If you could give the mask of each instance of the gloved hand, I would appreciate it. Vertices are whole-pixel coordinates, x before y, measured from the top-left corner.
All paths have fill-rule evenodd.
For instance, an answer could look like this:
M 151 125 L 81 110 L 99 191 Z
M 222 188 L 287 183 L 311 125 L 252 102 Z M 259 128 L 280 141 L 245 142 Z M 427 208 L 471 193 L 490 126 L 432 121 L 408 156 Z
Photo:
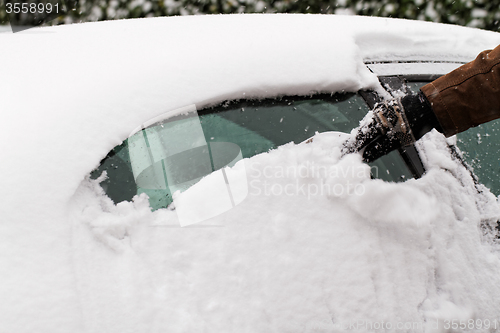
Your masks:
M 351 132 L 351 136 L 344 144 L 342 150 L 342 155 L 355 152 L 362 152 L 364 161 L 369 162 L 373 161 L 384 155 L 396 149 L 412 144 L 426 133 L 434 128 L 441 132 L 443 132 L 429 102 L 420 91 L 417 95 L 408 95 L 402 98 L 397 98 L 382 102 L 375 105 L 374 109 L 365 116 L 358 127 Z

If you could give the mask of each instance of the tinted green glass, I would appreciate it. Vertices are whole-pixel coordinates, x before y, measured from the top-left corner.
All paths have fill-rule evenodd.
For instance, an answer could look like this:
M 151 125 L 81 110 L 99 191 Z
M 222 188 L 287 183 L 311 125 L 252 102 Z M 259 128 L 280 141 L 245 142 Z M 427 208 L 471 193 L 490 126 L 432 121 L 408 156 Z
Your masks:
M 350 132 L 368 112 L 368 108 L 362 98 L 356 94 L 331 95 L 317 95 L 313 97 L 292 97 L 262 101 L 248 100 L 229 103 L 198 111 L 198 119 L 206 141 L 210 145 L 223 142 L 231 143 L 239 147 L 243 158 L 251 157 L 290 142 L 300 143 L 311 137 L 317 132 L 333 131 Z M 108 179 L 101 184 L 108 195 L 116 203 L 125 200 L 131 200 L 135 194 L 145 193 L 149 196 L 151 207 L 155 209 L 166 207 L 172 202 L 172 196 L 168 184 L 152 186 L 141 185 L 141 177 L 152 176 L 146 182 L 154 182 L 154 169 L 160 173 L 169 167 L 167 158 L 142 169 L 141 175 L 134 178 L 130 156 L 131 152 L 137 153 L 136 145 L 141 136 L 136 134 L 112 150 L 97 169 L 92 172 L 92 178 L 98 177 L 103 171 L 107 171 Z M 374 177 L 390 181 L 400 181 L 408 179 L 411 175 L 399 154 L 393 152 L 371 164 Z M 147 138 L 155 135 L 171 145 L 189 139 L 175 128 L 183 126 L 182 120 L 172 120 L 168 124 L 154 125 L 142 131 L 150 151 Z M 203 165 L 194 159 L 205 154 L 211 154 L 210 150 L 201 147 L 184 154 L 193 154 L 182 158 L 190 161 L 199 168 L 208 169 L 208 173 L 221 167 L 213 164 Z M 200 175 L 207 174 L 207 170 L 192 170 Z M 181 169 L 190 168 L 186 163 Z M 188 187 L 194 183 L 186 182 Z M 197 176 L 191 178 L 197 181 Z
M 457 134 L 457 145 L 462 152 L 465 160 L 472 168 L 474 173 L 478 178 L 480 182 L 486 186 L 496 195 L 500 195 L 500 120 L 495 120 L 490 122 L 468 130 L 464 132 Z

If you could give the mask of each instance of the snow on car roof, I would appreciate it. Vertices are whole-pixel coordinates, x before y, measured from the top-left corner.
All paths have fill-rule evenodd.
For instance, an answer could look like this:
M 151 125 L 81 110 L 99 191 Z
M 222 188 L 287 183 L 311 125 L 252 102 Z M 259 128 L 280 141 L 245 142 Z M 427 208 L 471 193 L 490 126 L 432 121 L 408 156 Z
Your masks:
M 453 26 L 411 21 L 362 17 L 318 15 L 231 15 L 158 18 L 80 24 L 27 30 L 16 34 L 0 33 L 2 77 L 0 84 L 0 122 L 1 130 L 0 170 L 2 189 L 0 196 L 0 262 L 9 272 L 0 286 L 3 301 L 0 305 L 0 323 L 7 323 L 10 331 L 49 331 L 73 332 L 81 321 L 90 326 L 98 315 L 91 300 L 78 292 L 90 284 L 96 294 L 109 292 L 123 298 L 120 304 L 125 305 L 127 296 L 114 293 L 113 277 L 99 290 L 101 280 L 83 281 L 74 278 L 94 265 L 90 262 L 74 265 L 72 257 L 92 258 L 95 247 L 75 243 L 75 231 L 84 233 L 89 231 L 73 225 L 68 213 L 77 214 L 69 203 L 78 207 L 78 200 L 91 200 L 83 195 L 72 197 L 84 178 L 112 148 L 121 142 L 136 126 L 162 113 L 192 104 L 200 107 L 228 99 L 349 91 L 377 87 L 377 79 L 364 65 L 364 61 L 414 60 L 471 61 L 477 53 L 500 43 L 500 34 Z M 80 212 L 88 218 L 92 230 L 100 230 L 99 222 L 103 212 L 94 211 L 98 204 Z M 124 236 L 120 224 L 110 229 L 107 221 L 103 238 Z M 95 263 L 104 275 L 114 253 Z M 113 212 L 112 218 L 130 213 L 130 206 L 122 207 Z M 22 325 L 10 319 L 22 316 L 31 321 Z M 143 216 L 147 208 L 138 201 L 138 215 Z M 110 328 L 117 323 L 109 319 L 104 326 Z M 434 311 L 433 304 L 427 304 L 425 310 Z M 124 288 L 133 281 L 120 281 Z

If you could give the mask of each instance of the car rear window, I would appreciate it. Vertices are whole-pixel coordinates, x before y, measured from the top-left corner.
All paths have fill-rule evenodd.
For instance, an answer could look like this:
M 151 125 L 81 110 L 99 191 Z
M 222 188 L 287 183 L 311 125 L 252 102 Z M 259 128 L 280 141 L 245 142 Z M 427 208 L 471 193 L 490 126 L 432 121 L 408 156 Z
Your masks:
M 90 176 L 95 179 L 105 170 L 108 178 L 100 184 L 114 203 L 132 199 L 135 194 L 146 193 L 154 210 L 167 207 L 172 201 L 172 193 L 178 189 L 182 191 L 209 173 L 243 158 L 248 158 L 268 151 L 289 142 L 300 143 L 313 136 L 317 132 L 335 131 L 349 132 L 357 126 L 369 109 L 362 97 L 358 94 L 319 95 L 308 97 L 284 97 L 276 99 L 232 101 L 197 111 L 197 119 L 175 117 L 151 125 L 137 132 L 111 151 Z M 398 152 L 393 152 L 372 163 L 372 177 L 392 181 L 404 181 L 412 176 Z M 205 145 L 191 144 L 196 148 L 168 157 L 159 150 L 175 149 L 193 140 L 204 141 Z M 213 164 L 215 153 L 219 154 L 222 162 Z M 187 168 L 191 174 L 191 179 L 176 175 L 186 174 Z M 216 147 L 215 143 L 219 143 L 217 152 L 206 147 Z M 164 157 L 154 158 L 152 154 L 158 154 Z

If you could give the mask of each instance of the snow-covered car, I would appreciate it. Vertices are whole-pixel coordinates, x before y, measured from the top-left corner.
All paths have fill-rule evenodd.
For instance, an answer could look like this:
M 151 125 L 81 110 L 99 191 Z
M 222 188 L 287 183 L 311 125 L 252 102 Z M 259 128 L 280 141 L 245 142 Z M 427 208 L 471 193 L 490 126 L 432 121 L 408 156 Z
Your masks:
M 341 157 L 340 145 L 377 101 L 407 93 L 473 59 L 480 52 L 500 44 L 500 34 L 455 26 L 392 19 L 321 15 L 232 15 L 159 18 L 69 25 L 0 34 L 2 79 L 0 85 L 1 114 L 0 279 L 0 332 L 14 332 L 367 332 L 495 331 L 500 329 L 500 257 L 497 237 L 500 209 L 495 195 L 500 195 L 497 121 L 448 139 L 433 130 L 412 146 L 393 152 L 367 166 L 356 153 Z

